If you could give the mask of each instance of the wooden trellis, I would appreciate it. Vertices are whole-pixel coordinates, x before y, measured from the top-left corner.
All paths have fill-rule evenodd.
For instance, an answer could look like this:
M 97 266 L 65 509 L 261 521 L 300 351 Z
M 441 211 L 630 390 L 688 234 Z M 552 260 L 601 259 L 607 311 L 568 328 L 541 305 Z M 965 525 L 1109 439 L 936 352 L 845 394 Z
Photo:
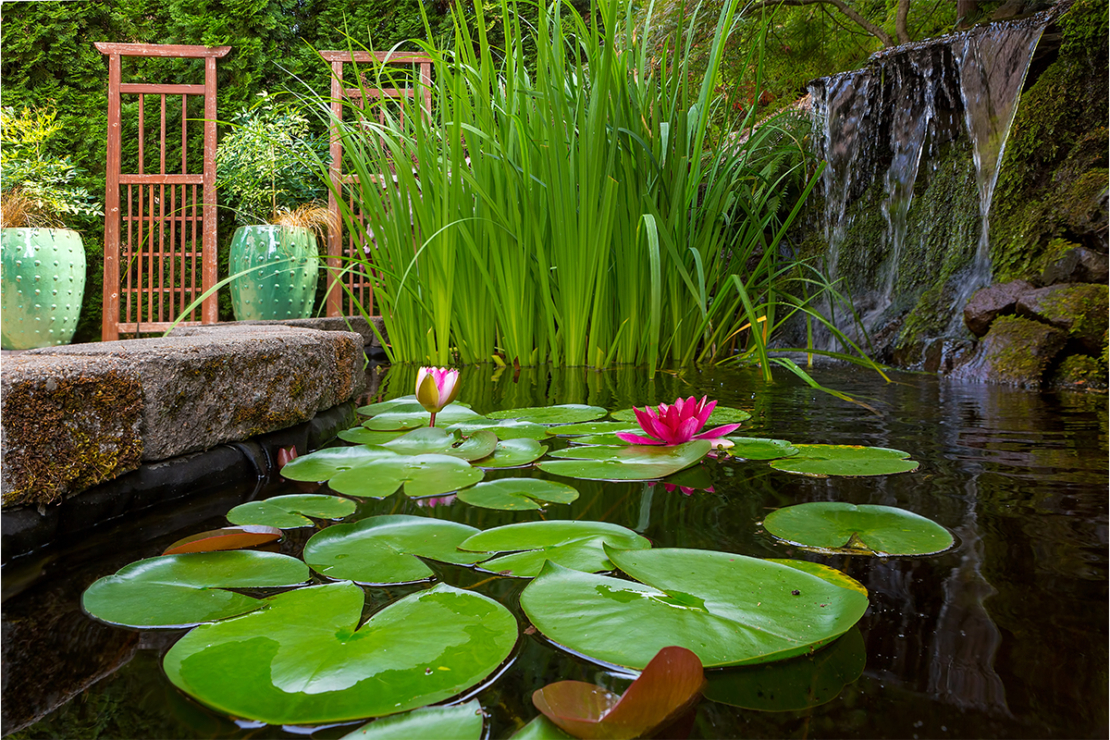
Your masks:
M 344 99 L 361 108 L 366 104 L 363 98 L 414 98 L 419 90 L 423 98 L 423 111 L 431 112 L 431 58 L 407 53 L 324 51 L 320 54 L 332 66 L 331 103 L 335 121 L 343 120 Z M 364 228 L 355 234 L 348 233 L 342 226 L 336 192 L 352 192 L 350 185 L 359 183 L 356 175 L 343 175 L 343 147 L 334 123 L 331 138 L 331 175 L 333 186 L 329 199 L 329 208 L 339 228 L 329 229 L 328 242 L 327 314 L 331 317 L 358 314 L 356 303 L 373 315 L 373 287 L 361 266 L 347 259 L 363 250 L 366 236 Z M 420 84 L 401 88 L 386 88 L 348 87 L 344 79 L 344 65 L 372 62 L 412 68 Z M 356 212 L 361 224 L 362 214 L 352 196 L 348 195 L 348 205 Z M 339 278 L 345 288 L 335 284 Z
M 215 47 L 114 43 L 95 43 L 96 48 L 109 59 L 108 123 L 104 254 L 104 288 L 102 337 L 106 342 L 124 335 L 165 331 L 186 308 L 217 283 L 217 198 L 215 182 L 216 119 L 216 60 L 230 52 L 230 47 Z M 204 84 L 123 82 L 122 57 L 160 57 L 204 60 Z M 137 106 L 128 105 L 128 110 L 137 110 L 137 158 L 128 157 L 128 171 L 124 173 L 122 96 L 137 96 Z M 167 160 L 167 111 L 180 97 L 180 172 L 172 172 L 177 163 Z M 147 159 L 154 156 L 147 145 L 146 96 L 157 96 L 159 108 L 156 152 L 158 172 L 147 172 Z M 188 163 L 190 126 L 203 125 L 203 172 L 190 173 Z M 201 303 L 199 323 L 218 322 L 217 296 L 215 291 Z M 189 114 L 189 98 L 197 95 L 203 99 L 203 115 Z M 198 323 L 195 308 L 184 323 Z M 177 110 L 170 110 L 170 118 L 177 117 Z M 173 155 L 178 144 L 172 141 Z

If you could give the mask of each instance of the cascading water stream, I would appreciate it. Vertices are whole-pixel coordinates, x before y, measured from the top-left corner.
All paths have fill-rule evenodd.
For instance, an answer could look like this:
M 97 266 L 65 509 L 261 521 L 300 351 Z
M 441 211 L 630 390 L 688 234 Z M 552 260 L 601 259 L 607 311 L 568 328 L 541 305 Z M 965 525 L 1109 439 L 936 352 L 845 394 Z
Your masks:
M 1005 148 L 1032 56 L 1045 27 L 1045 22 L 986 27 L 981 31 L 970 31 L 952 45 L 959 71 L 960 89 L 964 109 L 967 132 L 973 146 L 980 206 L 981 233 L 970 277 L 964 283 L 955 303 L 960 308 L 975 290 L 989 284 L 991 277 L 989 214 Z

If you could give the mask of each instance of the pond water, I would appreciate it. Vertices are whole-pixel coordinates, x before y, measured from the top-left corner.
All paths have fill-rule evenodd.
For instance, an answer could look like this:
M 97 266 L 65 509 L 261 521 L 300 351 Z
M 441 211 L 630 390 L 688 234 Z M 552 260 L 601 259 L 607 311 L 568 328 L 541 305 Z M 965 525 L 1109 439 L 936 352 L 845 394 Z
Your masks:
M 807 478 L 773 470 L 764 462 L 708 462 L 712 490 L 687 494 L 658 485 L 569 481 L 582 493 L 577 501 L 538 513 L 492 511 L 457 502 L 431 507 L 399 495 L 361 503 L 353 518 L 399 512 L 455 520 L 482 528 L 545 517 L 615 522 L 645 535 L 655 546 L 713 549 L 760 557 L 798 557 L 841 567 L 869 589 L 870 609 L 856 627 L 832 647 L 779 666 L 709 671 L 711 696 L 699 704 L 689 736 L 706 738 L 811 737 L 981 738 L 986 737 L 1102 737 L 1108 735 L 1107 552 L 1107 398 L 1099 395 L 1040 393 L 952 382 L 925 375 L 898 374 L 890 384 L 863 370 L 830 368 L 815 370 L 818 380 L 869 405 L 875 412 L 821 393 L 784 374 L 765 385 L 754 372 L 725 370 L 659 375 L 649 382 L 640 370 L 464 369 L 460 399 L 479 411 L 558 403 L 587 403 L 613 409 L 705 395 L 754 414 L 740 433 L 808 443 L 862 444 L 903 449 L 922 464 L 917 472 L 876 478 Z M 19 738 L 111 738 L 288 737 L 312 730 L 238 724 L 210 712 L 178 692 L 161 671 L 160 658 L 185 631 L 135 632 L 100 624 L 80 612 L 79 595 L 92 581 L 194 532 L 226 526 L 223 513 L 241 501 L 298 491 L 278 479 L 203 496 L 170 512 L 156 512 L 70 548 L 5 567 L 3 615 L 3 731 Z M 841 501 L 902 507 L 931 518 L 956 535 L 956 547 L 938 557 L 880 559 L 818 556 L 775 542 L 759 524 L 775 508 L 809 501 Z M 530 701 L 532 691 L 556 680 L 578 679 L 623 691 L 630 679 L 550 646 L 539 634 L 523 634 L 507 668 L 474 695 L 489 715 L 488 736 L 503 739 L 537 714 Z M 437 564 L 441 580 L 488 595 L 509 606 L 527 627 L 516 600 L 526 582 Z M 415 370 L 397 367 L 386 372 L 375 400 L 411 393 Z M 421 587 L 367 588 L 368 613 Z M 312 530 L 292 530 L 280 548 L 297 556 Z M 357 726 L 315 729 L 313 737 L 339 737 Z M 486 480 L 520 473 L 502 470 Z

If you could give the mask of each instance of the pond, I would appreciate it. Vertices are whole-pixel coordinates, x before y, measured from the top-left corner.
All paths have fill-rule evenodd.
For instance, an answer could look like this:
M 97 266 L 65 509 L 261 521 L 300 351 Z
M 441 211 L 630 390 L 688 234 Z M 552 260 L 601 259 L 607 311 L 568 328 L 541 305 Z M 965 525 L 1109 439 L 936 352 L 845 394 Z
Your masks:
M 570 481 L 581 494 L 572 504 L 551 504 L 543 513 L 494 511 L 447 499 L 435 505 L 397 495 L 360 502 L 351 520 L 379 514 L 410 514 L 462 522 L 481 529 L 542 518 L 607 521 L 635 530 L 657 546 L 709 549 L 760 557 L 809 559 L 842 569 L 867 587 L 871 606 L 856 627 L 827 649 L 774 666 L 709 671 L 708 698 L 699 703 L 690 736 L 706 738 L 809 737 L 1106 737 L 1108 720 L 1107 573 L 1107 405 L 1105 396 L 1022 391 L 901 373 L 890 384 L 863 370 L 835 367 L 815 370 L 820 383 L 846 392 L 872 409 L 838 400 L 783 374 L 767 385 L 754 372 L 729 370 L 659 374 L 652 382 L 636 370 L 470 368 L 463 371 L 460 399 L 479 411 L 563 403 L 587 403 L 613 410 L 701 394 L 753 413 L 740 433 L 801 443 L 861 444 L 902 449 L 921 464 L 916 472 L 869 478 L 811 478 L 781 472 L 760 461 L 708 461 L 710 490 L 668 490 L 660 484 Z M 340 737 L 360 724 L 314 730 L 233 722 L 200 706 L 171 686 L 160 659 L 185 630 L 132 631 L 100 624 L 81 612 L 79 597 L 88 584 L 135 560 L 156 555 L 181 536 L 228 525 L 223 513 L 242 501 L 298 492 L 294 484 L 278 480 L 199 497 L 171 512 L 156 512 L 72 547 L 4 568 L 3 639 L 3 731 L 20 738 Z M 956 546 L 940 555 L 917 558 L 871 558 L 817 555 L 775 541 L 760 525 L 770 511 L 811 500 L 898 506 L 937 521 L 955 535 Z M 485 594 L 510 607 L 524 630 L 506 667 L 472 693 L 487 713 L 489 738 L 506 738 L 535 715 L 531 692 L 553 681 L 576 679 L 623 691 L 631 677 L 555 648 L 529 626 L 517 602 L 527 580 L 498 577 L 463 567 L 435 564 L 443 582 Z M 387 370 L 375 400 L 413 393 L 413 368 Z M 422 586 L 367 588 L 367 614 Z M 288 530 L 280 551 L 297 556 L 313 529 Z M 486 480 L 520 473 L 499 471 Z

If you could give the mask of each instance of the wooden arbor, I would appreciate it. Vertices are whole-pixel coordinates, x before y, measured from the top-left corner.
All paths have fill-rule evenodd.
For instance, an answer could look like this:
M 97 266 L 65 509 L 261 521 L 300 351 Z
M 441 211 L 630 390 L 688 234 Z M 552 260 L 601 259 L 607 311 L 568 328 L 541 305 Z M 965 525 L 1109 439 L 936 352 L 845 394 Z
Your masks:
M 371 282 L 358 263 L 350 259 L 364 247 L 365 231 L 357 234 L 345 233 L 340 216 L 336 194 L 351 190 L 349 186 L 358 182 L 357 176 L 343 174 L 343 147 L 334 123 L 331 138 L 331 176 L 333 187 L 329 199 L 329 209 L 337 226 L 328 232 L 327 313 L 330 317 L 356 314 L 359 303 L 369 314 L 373 314 L 373 292 Z M 344 79 L 344 65 L 375 62 L 411 68 L 414 74 L 413 81 L 419 80 L 424 112 L 431 113 L 431 58 L 409 53 L 322 51 L 321 55 L 332 66 L 331 103 L 334 121 L 342 121 L 345 99 L 362 109 L 368 101 L 363 98 L 415 98 L 418 91 L 416 84 L 400 88 L 369 88 L 362 86 L 349 87 Z M 348 194 L 348 206 L 361 215 L 353 196 Z M 382 112 L 379 120 L 385 120 Z
M 166 331 L 186 308 L 217 283 L 217 199 L 215 181 L 216 119 L 216 60 L 228 54 L 230 47 L 220 47 L 111 43 L 95 43 L 96 48 L 109 58 L 109 83 L 104 255 L 104 287 L 102 337 L 105 341 L 119 339 L 119 335 Z M 162 57 L 204 60 L 204 84 L 122 82 L 122 57 Z M 191 126 L 203 125 L 203 171 L 189 173 Z M 137 105 L 127 104 L 128 113 L 137 112 L 137 153 L 129 144 L 124 151 L 123 129 L 133 130 L 131 122 L 122 119 L 122 96 L 137 96 Z M 160 103 L 154 151 L 148 145 L 146 95 L 157 95 Z M 167 126 L 167 97 L 180 98 L 180 116 L 173 110 L 170 118 L 180 117 L 180 142 L 171 139 Z M 215 323 L 218 319 L 217 296 L 214 290 L 201 304 L 200 323 Z M 204 111 L 190 113 L 191 96 L 201 97 Z M 157 171 L 148 171 L 147 162 L 157 155 Z M 180 152 L 180 171 L 167 157 L 168 149 L 174 160 Z M 183 323 L 198 323 L 195 308 Z

